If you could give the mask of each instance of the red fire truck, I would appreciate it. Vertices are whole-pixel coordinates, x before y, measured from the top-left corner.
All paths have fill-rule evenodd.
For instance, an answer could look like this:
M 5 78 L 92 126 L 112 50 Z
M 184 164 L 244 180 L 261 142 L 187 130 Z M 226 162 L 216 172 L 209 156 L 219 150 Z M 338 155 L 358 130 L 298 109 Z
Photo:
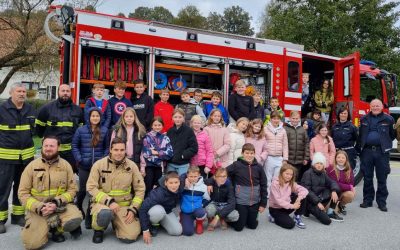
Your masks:
M 145 81 L 149 95 L 157 100 L 160 89 L 168 87 L 171 91 L 171 103 L 178 102 L 181 89 L 186 88 L 190 90 L 199 88 L 204 90 L 204 99 L 209 98 L 212 91 L 219 90 L 223 93 L 225 106 L 235 80 L 239 78 L 244 79 L 252 91 L 258 90 L 267 102 L 271 96 L 277 96 L 287 116 L 293 110 L 301 111 L 302 83 L 302 72 L 310 73 L 311 82 L 315 87 L 320 85 L 323 79 L 334 79 L 335 110 L 344 105 L 350 109 L 354 124 L 358 125 L 360 116 L 367 113 L 369 108 L 368 102 L 375 98 L 382 99 L 386 109 L 396 103 L 397 84 L 395 75 L 379 69 L 371 62 L 360 64 L 360 56 L 358 52 L 343 58 L 334 57 L 305 51 L 303 46 L 287 42 L 255 38 L 183 27 L 156 22 L 131 19 L 80 10 L 74 10 L 65 6 L 52 7 L 46 22 L 45 28 L 50 38 L 60 43 L 61 59 L 61 83 L 69 83 L 73 90 L 73 101 L 81 105 L 91 93 L 91 85 L 99 82 L 104 84 L 112 95 L 114 82 L 119 79 L 128 82 L 127 96 L 131 93 L 135 81 L 140 79 Z M 64 34 L 61 38 L 56 37 L 47 26 L 54 17 L 63 24 Z

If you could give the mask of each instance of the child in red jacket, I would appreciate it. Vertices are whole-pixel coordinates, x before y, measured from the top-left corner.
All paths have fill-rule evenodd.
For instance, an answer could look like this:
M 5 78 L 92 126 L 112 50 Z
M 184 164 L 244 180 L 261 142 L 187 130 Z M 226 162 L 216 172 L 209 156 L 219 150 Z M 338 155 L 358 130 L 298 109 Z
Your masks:
M 154 116 L 160 116 L 164 122 L 164 126 L 161 132 L 165 133 L 172 127 L 173 127 L 172 115 L 174 110 L 174 108 L 168 101 L 170 96 L 169 91 L 168 89 L 162 89 L 159 96 L 160 96 L 160 101 L 155 104 L 154 109 Z

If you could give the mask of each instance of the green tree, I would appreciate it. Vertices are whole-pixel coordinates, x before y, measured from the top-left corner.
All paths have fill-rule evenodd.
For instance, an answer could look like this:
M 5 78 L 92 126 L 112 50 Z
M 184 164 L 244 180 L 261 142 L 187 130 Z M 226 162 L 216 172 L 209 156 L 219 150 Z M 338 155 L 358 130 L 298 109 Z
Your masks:
M 174 19 L 174 17 L 171 12 L 167 9 L 161 6 L 157 6 L 153 8 L 145 7 L 137 7 L 133 13 L 129 13 L 129 17 L 131 18 L 144 19 L 142 20 L 157 21 L 167 23 L 172 23 Z
M 223 16 L 216 12 L 210 12 L 207 18 L 207 29 L 210 30 L 214 31 L 223 32 L 224 30 L 222 25 L 223 23 Z
M 201 14 L 199 10 L 195 6 L 191 5 L 181 9 L 177 15 L 177 16 L 174 21 L 174 25 L 175 24 L 188 27 L 204 29 L 207 28 L 207 19 L 203 16 Z
M 121 12 L 116 15 L 119 17 L 126 17 L 124 13 Z
M 222 19 L 222 22 L 223 30 L 228 33 L 250 36 L 254 35 L 254 30 L 251 26 L 250 22 L 252 18 L 250 17 L 249 13 L 245 11 L 239 6 L 231 6 L 233 7 L 225 8 Z
M 260 31 L 256 36 L 303 44 L 306 50 L 337 56 L 344 56 L 357 50 L 361 52 L 362 58 L 373 60 L 382 67 L 394 72 L 400 73 L 400 28 L 395 25 L 400 15 L 396 8 L 400 3 L 392 1 L 378 0 L 351 0 L 345 1 L 317 0 L 274 0 L 266 6 Z

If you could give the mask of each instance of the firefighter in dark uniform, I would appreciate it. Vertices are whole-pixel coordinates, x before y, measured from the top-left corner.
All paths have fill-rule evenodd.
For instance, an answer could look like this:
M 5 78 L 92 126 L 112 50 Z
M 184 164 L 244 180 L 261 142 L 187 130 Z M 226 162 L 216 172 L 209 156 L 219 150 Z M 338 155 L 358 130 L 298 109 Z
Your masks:
M 363 208 L 372 207 L 374 198 L 375 198 L 379 209 L 384 212 L 387 212 L 386 200 L 388 196 L 387 181 L 387 177 L 390 172 L 390 165 L 389 163 L 390 157 L 389 153 L 392 148 L 392 141 L 396 138 L 396 133 L 394 129 L 394 119 L 389 115 L 383 113 L 383 103 L 378 99 L 373 99 L 370 104 L 370 112 L 360 119 L 359 138 L 358 137 L 357 147 L 361 154 L 361 170 L 364 176 L 363 197 L 363 202 L 359 206 Z M 375 193 L 373 180 L 374 176 L 374 168 L 376 173 L 377 183 L 377 189 Z
M 38 113 L 36 121 L 36 130 L 39 137 L 48 136 L 55 136 L 60 140 L 61 144 L 59 150 L 60 157 L 68 161 L 73 168 L 75 174 L 77 171 L 75 160 L 72 154 L 72 150 L 71 144 L 74 133 L 79 126 L 83 124 L 83 113 L 80 107 L 72 103 L 71 94 L 71 88 L 66 84 L 59 85 L 58 99 L 43 106 Z
M 11 86 L 10 93 L 11 97 L 0 106 L 0 234 L 6 232 L 5 224 L 8 218 L 8 200 L 12 186 L 13 189 L 11 223 L 23 226 L 25 223 L 25 210 L 18 198 L 18 188 L 21 176 L 24 169 L 34 158 L 35 150 L 32 136 L 34 131 L 35 119 L 35 112 L 33 107 L 29 104 L 25 102 L 26 98 L 26 88 L 24 84 L 20 83 L 15 83 Z

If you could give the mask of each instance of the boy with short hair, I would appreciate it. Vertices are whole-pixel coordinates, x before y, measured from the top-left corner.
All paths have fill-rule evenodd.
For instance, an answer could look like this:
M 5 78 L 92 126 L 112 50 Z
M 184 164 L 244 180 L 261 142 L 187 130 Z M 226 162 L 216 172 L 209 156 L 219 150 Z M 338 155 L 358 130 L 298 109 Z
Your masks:
M 181 206 L 181 220 L 183 231 L 183 235 L 190 236 L 194 234 L 194 229 L 193 225 L 194 219 L 196 222 L 196 234 L 203 234 L 203 222 L 206 217 L 206 212 L 202 205 L 209 202 L 210 197 L 207 191 L 207 187 L 204 183 L 203 178 L 200 174 L 200 169 L 196 166 L 190 166 L 188 169 L 187 174 L 181 176 L 181 181 L 185 181 L 185 187 L 182 195 Z
M 256 229 L 258 225 L 257 217 L 259 212 L 264 212 L 267 202 L 268 196 L 266 175 L 261 165 L 259 165 L 255 159 L 255 149 L 252 143 L 245 143 L 242 148 L 242 157 L 238 158 L 234 163 L 227 167 L 228 174 L 235 186 L 236 208 L 239 214 L 239 220 L 233 223 L 230 223 L 236 231 L 242 231 L 245 226 L 250 229 Z
M 164 122 L 164 126 L 161 132 L 166 133 L 172 126 L 173 128 L 172 114 L 174 110 L 174 108 L 168 101 L 170 96 L 169 91 L 168 89 L 162 89 L 159 95 L 160 97 L 160 101 L 155 104 L 154 109 L 154 116 L 160 116 Z
M 127 87 L 127 86 L 126 82 L 119 80 L 115 82 L 114 87 L 114 96 L 111 98 L 109 100 L 111 111 L 112 116 L 111 123 L 111 127 L 116 124 L 120 117 L 127 107 L 132 107 L 133 105 L 131 101 L 125 97 L 125 91 Z
M 228 109 L 230 117 L 230 122 L 231 122 L 235 123 L 239 118 L 244 117 L 248 118 L 249 120 L 253 120 L 255 117 L 254 107 L 253 102 L 253 98 L 245 95 L 246 85 L 244 81 L 242 80 L 238 80 L 235 84 L 235 93 L 234 93 L 229 96 L 228 103 Z
M 222 96 L 220 92 L 219 91 L 215 91 L 212 93 L 211 102 L 205 104 L 204 112 L 206 117 L 208 118 L 210 114 L 213 109 L 218 109 L 221 111 L 222 115 L 225 125 L 228 125 L 229 123 L 229 117 L 228 113 L 226 109 L 222 104 Z
M 272 112 L 277 111 L 279 114 L 282 122 L 285 122 L 285 116 L 284 111 L 280 108 L 279 103 L 279 99 L 276 97 L 271 97 L 270 100 L 270 106 L 266 109 L 265 110 L 265 118 L 264 125 L 266 125 L 268 124 L 270 120 L 270 116 Z
M 309 141 L 308 137 L 307 132 L 301 125 L 300 113 L 297 111 L 291 111 L 290 116 L 290 122 L 285 125 L 284 127 L 286 131 L 288 140 L 289 155 L 288 159 L 288 163 L 295 167 L 297 170 L 298 175 L 296 179 L 297 181 L 301 180 L 302 176 L 305 171 L 307 167 L 308 161 L 310 160 L 309 153 L 310 155 L 309 145 Z
M 255 118 L 260 118 L 258 119 L 264 120 L 265 118 L 265 112 L 264 108 L 262 104 L 262 97 L 260 92 L 258 91 L 256 91 L 252 97 L 253 97 L 254 106 L 255 114 Z
M 204 108 L 204 104 L 205 106 L 203 99 L 203 93 L 201 89 L 195 89 L 194 92 L 193 96 L 194 96 L 193 98 L 196 104 L 200 106 L 203 111 Z
M 180 108 L 184 111 L 185 115 L 185 124 L 190 127 L 190 122 L 192 117 L 197 114 L 198 115 L 204 120 L 205 122 L 206 118 L 202 109 L 199 105 L 195 103 L 195 101 L 190 98 L 190 92 L 186 89 L 181 92 L 181 97 L 182 103 L 177 104 L 175 108 Z
M 144 80 L 136 80 L 134 90 L 135 90 L 135 94 L 133 94 L 131 99 L 133 106 L 133 108 L 136 112 L 137 116 L 139 120 L 146 129 L 149 130 L 151 121 L 153 119 L 154 115 L 154 103 L 152 98 L 145 93 L 144 94 L 145 89 L 145 85 L 143 81 Z
M 89 111 L 94 107 L 96 107 L 100 109 L 102 113 L 103 117 L 101 124 L 103 126 L 110 128 L 111 118 L 111 109 L 108 100 L 104 99 L 103 98 L 105 88 L 104 84 L 99 83 L 95 83 L 92 88 L 93 96 L 88 99 L 85 104 L 84 111 L 84 116 L 85 124 L 89 124 Z

